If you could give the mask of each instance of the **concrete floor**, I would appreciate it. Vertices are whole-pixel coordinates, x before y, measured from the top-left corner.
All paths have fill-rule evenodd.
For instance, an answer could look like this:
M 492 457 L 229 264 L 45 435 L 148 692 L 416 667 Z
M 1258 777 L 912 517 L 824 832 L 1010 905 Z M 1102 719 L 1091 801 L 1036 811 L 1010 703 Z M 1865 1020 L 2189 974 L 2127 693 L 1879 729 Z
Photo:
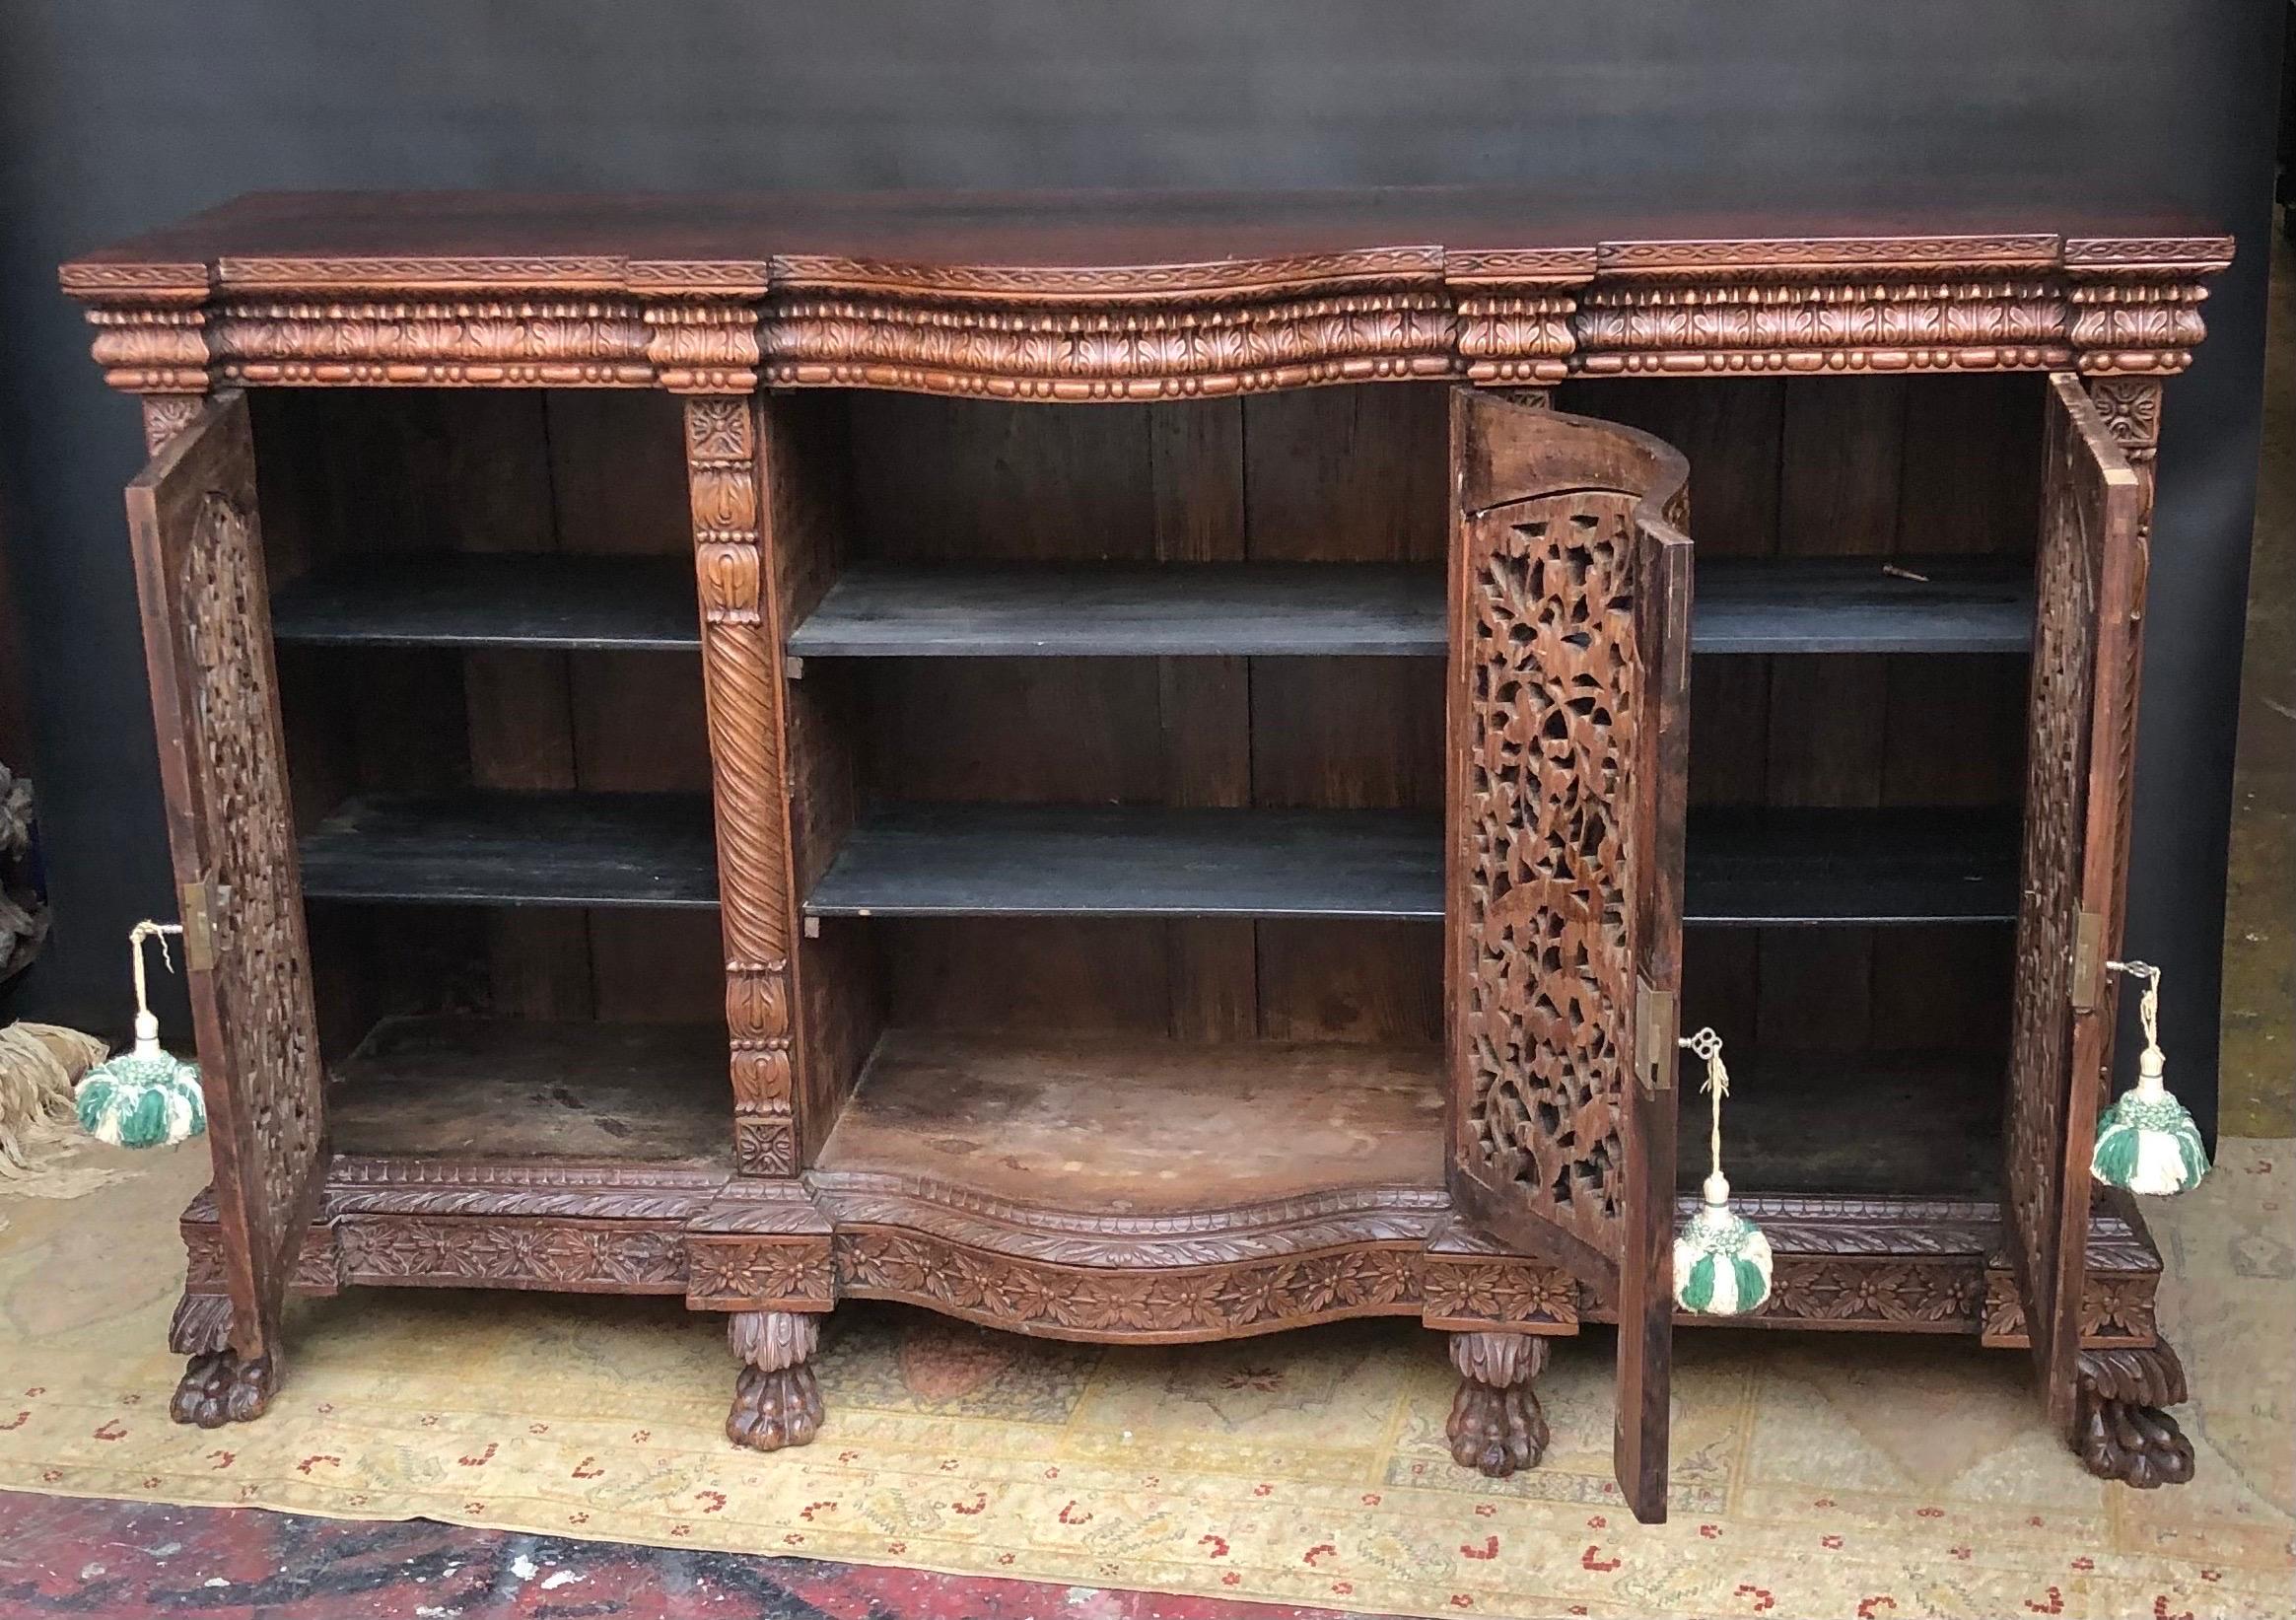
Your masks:
M 2291 1008 L 2296 1006 L 2296 250 L 2275 235 L 2267 345 L 2263 437 L 2254 536 L 2228 879 L 2219 1130 L 2227 1136 L 2277 1137 L 2296 1135 L 2296 1039 L 2291 1036 Z

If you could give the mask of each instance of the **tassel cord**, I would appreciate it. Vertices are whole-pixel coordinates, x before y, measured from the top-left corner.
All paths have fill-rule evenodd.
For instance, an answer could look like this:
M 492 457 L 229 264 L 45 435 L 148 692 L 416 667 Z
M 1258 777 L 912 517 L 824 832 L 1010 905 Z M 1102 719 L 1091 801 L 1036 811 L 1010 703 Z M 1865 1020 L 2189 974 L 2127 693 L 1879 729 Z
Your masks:
M 2138 959 L 2107 961 L 2107 968 L 2145 981 L 2138 1008 L 2140 1023 L 2148 1049 L 2158 1050 L 2158 1009 L 2161 968 Z
M 1677 1043 L 1705 1063 L 1706 1072 L 1701 1089 L 1711 1097 L 1709 1136 L 1710 1172 L 1718 1177 L 1721 1173 L 1721 1126 L 1722 1104 L 1729 1092 L 1729 1078 L 1722 1059 L 1722 1040 L 1710 1026 L 1703 1027 L 1694 1034 L 1680 1039 Z
M 144 943 L 148 940 L 157 940 L 162 953 L 163 963 L 171 973 L 174 971 L 167 936 L 182 934 L 181 924 L 162 924 L 148 919 L 136 924 L 130 934 L 131 959 L 136 1009 L 139 1020 L 150 1016 L 148 996 Z

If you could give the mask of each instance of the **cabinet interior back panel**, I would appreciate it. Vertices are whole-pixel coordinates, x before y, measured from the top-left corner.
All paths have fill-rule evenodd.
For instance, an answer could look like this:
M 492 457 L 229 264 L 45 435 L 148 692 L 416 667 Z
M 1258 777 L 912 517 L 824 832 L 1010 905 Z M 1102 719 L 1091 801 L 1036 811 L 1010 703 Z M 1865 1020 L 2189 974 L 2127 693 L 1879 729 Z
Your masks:
M 267 560 L 274 594 L 367 564 L 401 565 L 412 555 L 484 556 L 513 590 L 524 556 L 544 570 L 566 555 L 661 565 L 660 579 L 690 596 L 690 531 L 678 401 L 665 395 L 595 390 L 257 390 L 252 392 Z M 699 658 L 693 650 L 283 646 L 280 667 L 292 784 L 305 832 L 358 795 L 479 791 L 708 794 L 710 771 Z M 476 1011 L 515 1018 L 723 1021 L 723 971 L 714 914 L 619 910 L 343 905 L 318 902 L 313 909 L 313 948 L 326 1044 L 338 1052 L 383 1015 Z

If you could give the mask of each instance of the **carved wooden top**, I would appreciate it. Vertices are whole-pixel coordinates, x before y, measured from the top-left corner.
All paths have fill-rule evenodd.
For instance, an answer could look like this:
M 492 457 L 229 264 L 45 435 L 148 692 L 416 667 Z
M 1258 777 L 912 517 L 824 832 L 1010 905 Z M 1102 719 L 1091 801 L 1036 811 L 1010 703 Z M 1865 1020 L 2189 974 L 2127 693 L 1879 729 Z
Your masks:
M 1018 397 L 1153 397 L 1413 376 L 1531 383 L 1581 373 L 2050 368 L 2160 374 L 2189 364 L 2205 278 L 2230 262 L 2232 241 L 2186 223 L 2021 213 L 1902 216 L 1650 216 L 1512 189 L 1393 188 L 1269 193 L 1098 192 L 540 196 L 492 193 L 256 194 L 65 264 L 61 281 L 100 328 L 94 349 L 113 386 L 137 392 L 198 392 L 219 385 L 624 386 L 721 393 L 754 387 L 854 385 Z

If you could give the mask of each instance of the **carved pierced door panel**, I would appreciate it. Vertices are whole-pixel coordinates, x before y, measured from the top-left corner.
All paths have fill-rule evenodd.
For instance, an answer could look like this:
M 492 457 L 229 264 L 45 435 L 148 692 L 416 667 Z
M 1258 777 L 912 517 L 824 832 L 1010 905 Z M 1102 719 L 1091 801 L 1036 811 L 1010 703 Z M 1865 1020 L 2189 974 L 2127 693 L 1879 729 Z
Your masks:
M 1679 977 L 1691 571 L 1684 459 L 1670 448 L 1635 431 L 1471 390 L 1456 392 L 1452 417 L 1455 504 L 1451 565 L 1446 973 L 1454 1199 L 1499 1240 L 1570 1269 L 1614 1306 L 1620 1321 L 1617 1460 L 1621 1486 L 1640 1518 L 1664 1517 L 1674 1183 L 1674 1013 Z
M 2021 895 L 2004 1144 L 2004 1235 L 2052 1419 L 2070 1429 L 2089 1206 L 2088 1165 L 2101 1097 L 2110 1081 L 2113 1011 L 2103 964 L 2120 945 L 2122 830 L 2132 778 L 2124 751 L 2133 719 L 2133 634 L 2142 591 L 2144 486 L 2076 378 L 2058 375 L 2049 392 L 2030 693 Z
M 214 399 L 164 447 L 127 492 L 173 859 L 184 927 L 183 959 L 209 1114 L 214 1190 L 225 1233 L 232 1348 L 244 1361 L 275 1357 L 278 1313 L 327 1160 L 322 1088 L 295 835 L 287 784 L 247 408 L 242 395 Z

